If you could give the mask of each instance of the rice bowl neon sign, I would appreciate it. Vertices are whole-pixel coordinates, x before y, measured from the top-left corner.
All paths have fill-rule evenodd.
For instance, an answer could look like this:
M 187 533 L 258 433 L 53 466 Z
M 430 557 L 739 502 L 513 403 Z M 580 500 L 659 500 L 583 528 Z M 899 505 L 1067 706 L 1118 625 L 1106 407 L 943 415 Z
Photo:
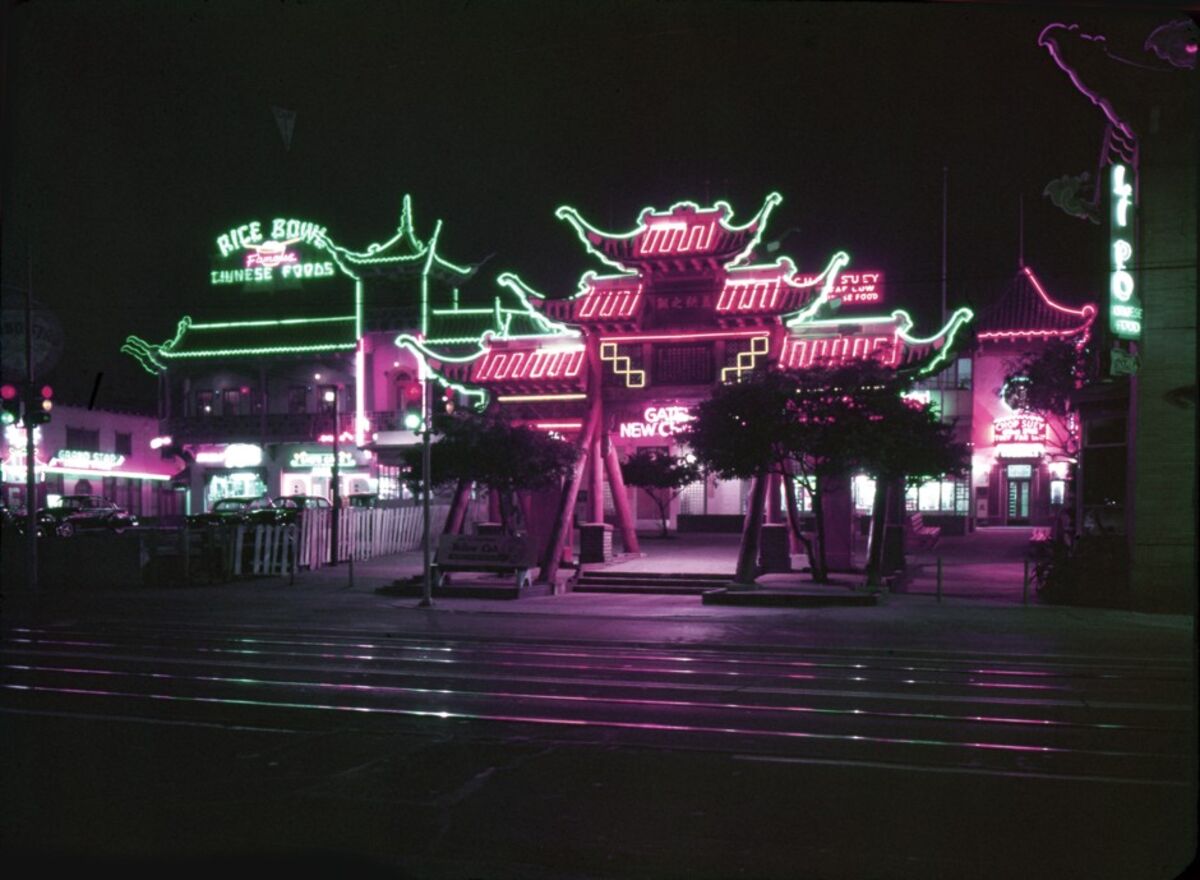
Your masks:
M 302 245 L 324 250 L 328 247 L 325 227 L 312 222 L 288 218 L 276 218 L 268 223 L 254 221 L 231 228 L 217 237 L 216 242 L 220 260 L 230 260 L 240 253 L 243 259 L 237 267 L 215 269 L 210 272 L 210 282 L 213 286 L 236 284 L 269 284 L 276 281 L 295 282 L 301 280 L 331 277 L 336 273 L 333 261 L 305 260 L 293 246 Z
M 618 430 L 620 438 L 642 439 L 651 438 L 669 438 L 682 431 L 693 418 L 686 406 L 649 406 L 644 409 L 641 421 L 627 421 L 619 423 Z

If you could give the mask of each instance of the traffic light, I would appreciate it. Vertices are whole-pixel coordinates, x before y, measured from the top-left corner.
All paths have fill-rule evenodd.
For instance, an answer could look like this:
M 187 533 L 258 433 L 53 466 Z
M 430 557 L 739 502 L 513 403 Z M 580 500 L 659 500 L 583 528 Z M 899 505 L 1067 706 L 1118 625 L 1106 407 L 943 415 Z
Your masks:
M 0 417 L 4 426 L 15 424 L 21 420 L 21 398 L 17 386 L 10 384 L 4 384 L 0 389 L 0 401 L 3 407 Z
M 454 389 L 451 387 L 446 387 L 443 392 L 444 410 L 447 414 L 451 414 L 455 411 L 456 403 L 456 395 Z
M 37 389 L 31 388 L 26 404 L 26 414 L 25 418 L 27 426 L 49 423 L 51 417 L 53 388 L 47 384 Z
M 400 406 L 403 426 L 406 430 L 415 431 L 420 430 L 423 424 L 423 391 L 422 384 L 418 381 L 413 381 L 404 386 Z

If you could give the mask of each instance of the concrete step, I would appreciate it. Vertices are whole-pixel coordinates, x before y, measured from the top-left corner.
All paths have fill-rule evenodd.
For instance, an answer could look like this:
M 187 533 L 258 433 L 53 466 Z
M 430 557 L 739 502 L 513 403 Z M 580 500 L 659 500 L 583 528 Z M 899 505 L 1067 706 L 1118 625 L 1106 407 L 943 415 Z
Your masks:
M 720 588 L 706 591 L 702 594 L 702 604 L 713 604 L 770 607 L 818 607 L 841 606 L 872 606 L 877 604 L 877 595 L 872 593 L 831 592 L 821 592 L 805 590 L 762 588 L 752 590 Z
M 674 584 L 664 583 L 646 583 L 626 582 L 607 584 L 585 583 L 577 583 L 572 588 L 572 592 L 591 593 L 610 593 L 643 594 L 701 595 L 706 592 L 715 589 L 711 583 Z
M 512 583 L 496 583 L 462 582 L 448 584 L 441 587 L 435 587 L 432 592 L 432 597 L 435 601 L 440 598 L 458 598 L 508 600 L 553 595 L 552 585 L 534 583 L 522 590 Z M 406 579 L 375 589 L 376 594 L 409 598 L 421 598 L 423 594 L 423 583 Z
M 590 571 L 584 570 L 578 578 L 581 582 L 608 583 L 651 583 L 685 581 L 695 583 L 729 583 L 733 578 L 733 574 L 646 572 L 597 570 Z

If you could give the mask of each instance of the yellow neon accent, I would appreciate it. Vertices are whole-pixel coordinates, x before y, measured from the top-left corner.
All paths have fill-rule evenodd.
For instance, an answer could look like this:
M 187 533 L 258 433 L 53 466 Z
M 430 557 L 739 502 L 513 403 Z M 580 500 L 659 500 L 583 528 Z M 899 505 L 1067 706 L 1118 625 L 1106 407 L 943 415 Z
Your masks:
M 618 354 L 618 345 L 613 342 L 602 342 L 600 346 L 600 361 L 611 363 L 614 373 L 624 377 L 627 388 L 644 388 L 646 384 L 646 374 L 644 370 L 632 368 L 631 357 Z
M 586 399 L 587 395 L 583 393 L 564 393 L 562 394 L 545 394 L 515 395 L 497 396 L 497 401 L 501 403 L 522 402 L 557 401 L 568 400 L 581 400 Z
M 751 338 L 751 348 L 746 351 L 738 352 L 735 365 L 723 368 L 721 372 L 721 381 L 726 382 L 730 381 L 729 375 L 732 371 L 734 380 L 740 379 L 743 373 L 754 369 L 757 358 L 768 353 L 769 349 L 769 337 L 764 335 Z

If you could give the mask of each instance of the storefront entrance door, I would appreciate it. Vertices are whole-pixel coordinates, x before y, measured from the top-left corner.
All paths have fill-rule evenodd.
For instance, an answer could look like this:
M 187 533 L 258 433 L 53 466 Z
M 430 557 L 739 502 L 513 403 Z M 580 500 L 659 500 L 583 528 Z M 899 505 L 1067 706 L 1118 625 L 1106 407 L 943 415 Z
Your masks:
M 1008 500 L 1007 523 L 1011 525 L 1021 525 L 1029 523 L 1030 479 L 1009 479 L 1008 481 Z

